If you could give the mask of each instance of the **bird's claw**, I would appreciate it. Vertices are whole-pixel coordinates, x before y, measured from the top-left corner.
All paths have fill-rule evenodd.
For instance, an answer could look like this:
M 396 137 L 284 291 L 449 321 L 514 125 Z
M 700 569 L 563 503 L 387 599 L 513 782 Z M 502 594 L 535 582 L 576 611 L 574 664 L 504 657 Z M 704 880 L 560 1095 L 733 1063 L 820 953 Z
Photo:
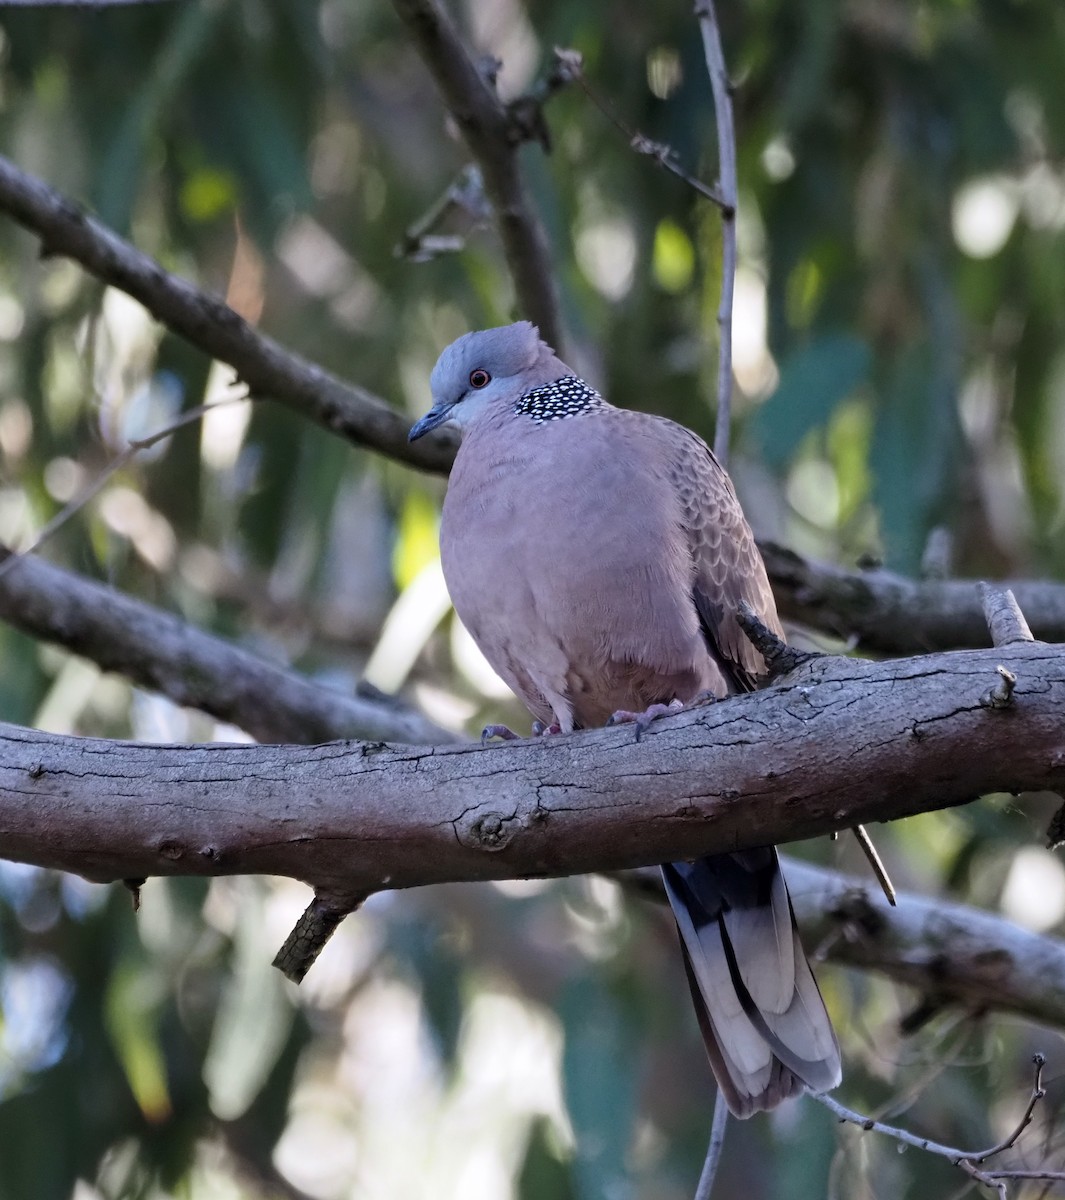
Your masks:
M 489 724 L 484 727 L 481 734 L 481 742 L 483 746 L 495 737 L 506 741 L 515 740 L 522 740 L 522 736 L 514 731 L 508 726 L 501 724 Z M 561 733 L 561 727 L 557 722 L 547 725 L 536 719 L 532 724 L 532 737 L 541 737 L 555 735 Z
M 517 733 L 504 724 L 489 724 L 484 727 L 481 734 L 481 741 L 482 745 L 495 738 L 499 738 L 508 741 L 521 739 L 521 735 Z
M 617 710 L 609 717 L 607 722 L 608 726 L 631 723 L 635 725 L 635 741 L 639 741 L 643 733 L 650 725 L 656 717 L 675 712 L 684 707 L 684 703 L 677 698 L 667 704 L 661 703 L 652 704 L 641 712 L 625 710 Z
M 532 724 L 532 736 L 537 737 L 552 736 L 561 733 L 561 727 L 557 721 L 549 725 L 539 720 L 534 720 Z

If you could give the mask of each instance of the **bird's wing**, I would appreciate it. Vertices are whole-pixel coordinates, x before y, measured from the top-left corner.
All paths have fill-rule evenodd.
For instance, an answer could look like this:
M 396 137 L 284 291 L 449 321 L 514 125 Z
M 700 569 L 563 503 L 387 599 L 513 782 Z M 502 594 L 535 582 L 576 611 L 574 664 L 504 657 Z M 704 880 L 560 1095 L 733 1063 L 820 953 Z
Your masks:
M 771 630 L 783 636 L 765 567 L 729 477 L 707 445 L 696 434 L 672 422 L 662 421 L 663 431 L 670 444 L 671 477 L 692 557 L 692 597 L 711 652 L 725 671 L 737 692 L 751 690 L 765 674 L 765 661 L 741 630 L 735 615 L 744 599 Z

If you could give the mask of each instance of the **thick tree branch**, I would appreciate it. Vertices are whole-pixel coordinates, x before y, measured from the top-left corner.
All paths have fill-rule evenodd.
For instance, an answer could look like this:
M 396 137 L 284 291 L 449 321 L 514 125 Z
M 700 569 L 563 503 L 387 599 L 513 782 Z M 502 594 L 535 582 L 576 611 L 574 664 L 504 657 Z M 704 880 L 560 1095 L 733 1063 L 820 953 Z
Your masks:
M 0 564 L 13 563 L 0 573 L 0 618 L 37 638 L 53 641 L 181 704 L 196 708 L 234 724 L 261 740 L 311 743 L 349 737 L 406 742 L 444 742 L 457 740 L 454 735 L 399 704 L 342 695 L 269 663 L 162 610 L 31 556 L 19 557 L 0 544 Z
M 931 1005 L 957 1003 L 974 1010 L 1008 1011 L 1059 1027 L 1065 1026 L 1065 943 L 1026 931 L 1002 917 L 938 898 L 900 894 L 895 909 L 889 906 L 876 885 L 788 858 L 785 870 L 795 909 L 808 947 L 822 946 L 821 953 L 836 962 L 878 972 L 920 991 Z
M 435 0 L 394 0 L 395 10 L 407 28 L 480 170 L 493 210 L 523 316 L 537 324 L 544 339 L 563 353 L 557 298 L 546 236 L 523 185 L 518 159 L 521 136 L 515 129 L 510 115 L 471 56 L 442 4 Z
M 106 879 L 172 874 L 266 873 L 293 876 L 339 896 L 446 881 L 566 874 L 616 869 L 823 834 L 838 828 L 964 803 L 986 792 L 1065 788 L 1065 759 L 1060 716 L 1065 706 L 1065 647 L 1031 644 L 878 663 L 836 658 L 817 659 L 781 685 L 658 721 L 638 744 L 624 728 L 489 747 L 400 747 L 341 743 L 305 748 L 269 746 L 154 746 L 64 738 L 7 726 L 0 740 L 0 846 L 5 857 Z M 979 701 L 1002 662 L 1018 677 L 1011 706 L 987 709 Z
M 41 238 L 43 255 L 73 258 L 97 278 L 133 296 L 163 324 L 212 357 L 233 367 L 255 397 L 275 399 L 352 441 L 423 469 L 447 471 L 454 453 L 454 445 L 444 434 L 407 443 L 408 420 L 371 393 L 341 380 L 261 334 L 219 298 L 202 291 L 169 272 L 56 191 L 0 156 L 0 209 Z
M 809 560 L 774 542 L 759 541 L 781 615 L 786 619 L 850 639 L 861 651 L 889 655 L 987 646 L 989 634 L 978 580 L 913 580 L 883 569 L 854 570 Z M 1065 641 L 1065 585 L 1046 581 L 1017 579 L 997 585 L 1011 590 L 1038 638 L 1051 642 Z

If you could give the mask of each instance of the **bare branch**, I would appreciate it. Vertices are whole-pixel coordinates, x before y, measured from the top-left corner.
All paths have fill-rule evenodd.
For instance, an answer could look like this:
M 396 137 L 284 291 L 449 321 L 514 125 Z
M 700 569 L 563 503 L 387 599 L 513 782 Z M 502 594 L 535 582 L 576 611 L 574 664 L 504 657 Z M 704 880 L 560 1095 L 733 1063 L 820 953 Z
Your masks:
M 40 237 L 43 255 L 71 257 L 98 279 L 131 295 L 167 327 L 209 355 L 233 367 L 254 396 L 277 400 L 339 435 L 422 469 L 446 471 L 454 455 L 454 443 L 445 435 L 432 435 L 410 445 L 407 441 L 409 421 L 366 390 L 342 381 L 258 332 L 224 302 L 172 274 L 41 181 L 17 168 L 11 161 L 0 156 L 0 209 Z
M 679 163 L 675 150 L 668 144 L 653 140 L 631 125 L 620 115 L 584 74 L 582 57 L 576 50 L 555 48 L 556 59 L 571 72 L 571 76 L 588 98 L 603 115 L 625 138 L 634 151 L 651 159 L 656 165 L 678 178 L 704 198 L 721 209 L 726 205 L 719 189 L 708 185 L 684 169 Z
M 1065 943 L 1021 929 L 1001 916 L 944 899 L 899 893 L 897 907 L 891 908 L 873 883 L 788 858 L 784 867 L 795 910 L 808 946 L 820 946 L 820 954 L 830 961 L 879 972 L 937 1002 L 959 1004 L 975 1012 L 990 1010 L 1011 1012 L 1061 1027 L 1065 1022 Z
M 255 395 L 274 398 L 343 437 L 420 468 L 446 474 L 454 457 L 454 441 L 435 433 L 412 444 L 407 443 L 408 421 L 369 393 L 342 382 L 262 336 L 222 302 L 174 276 L 37 179 L 0 157 L 0 208 L 38 235 L 49 253 L 70 256 L 97 277 L 136 298 L 163 323 L 203 351 L 233 366 Z M 987 645 L 987 626 L 973 581 L 914 581 L 885 570 L 855 571 L 808 560 L 774 543 L 761 541 L 761 548 L 783 617 L 848 638 L 854 636 L 859 650 L 898 654 Z M 1065 584 L 1019 580 L 1008 583 L 1041 640 L 1065 641 Z
M 18 556 L 0 544 L 0 617 L 30 635 L 57 643 L 173 700 L 239 726 L 261 741 L 311 742 L 350 737 L 410 742 L 454 741 L 456 737 L 401 705 L 349 696 L 314 684 L 152 606 L 34 557 Z
M 248 397 L 234 397 L 221 400 L 209 405 L 202 405 L 186 411 L 162 428 L 145 437 L 129 441 L 126 448 L 109 461 L 106 466 L 41 529 L 30 545 L 16 552 L 9 551 L 7 557 L 0 561 L 0 581 L 12 567 L 19 557 L 34 554 L 79 512 L 83 510 L 117 472 L 125 467 L 139 454 L 171 436 L 180 429 L 200 420 L 213 408 L 246 400 Z
M 719 341 L 717 412 L 714 446 L 715 455 L 723 465 L 728 461 L 732 384 L 732 325 L 733 299 L 737 259 L 736 209 L 738 202 L 736 144 L 730 84 L 715 11 L 711 0 L 696 0 L 695 13 L 699 23 L 714 98 L 719 160 L 718 190 L 722 198 L 723 260 L 721 291 L 718 313 Z
M 981 1171 L 981 1164 L 1013 1147 L 1032 1120 L 1036 1106 L 1046 1095 L 1042 1082 L 1042 1074 L 1047 1058 L 1038 1052 L 1033 1058 L 1034 1080 L 1030 1098 L 1022 1117 L 1014 1129 L 1007 1137 L 986 1150 L 968 1151 L 945 1145 L 863 1115 L 845 1107 L 828 1095 L 816 1093 L 813 1098 L 830 1110 L 842 1122 L 851 1123 L 866 1131 L 874 1131 L 890 1137 L 902 1144 L 912 1146 L 946 1159 L 962 1170 L 974 1180 L 997 1191 L 1003 1200 L 1007 1197 L 1005 1181 L 1017 1179 L 1065 1180 L 1065 1172 L 1049 1170 L 1005 1170 Z
M 983 582 L 979 587 L 983 609 L 993 645 L 1002 646 L 1034 640 L 1032 633 L 1012 591 L 1008 588 Z
M 778 544 L 764 540 L 759 542 L 782 618 L 854 640 L 858 650 L 880 654 L 911 654 L 950 649 L 987 646 L 988 628 L 976 580 L 916 581 L 883 569 L 853 570 L 807 559 Z M 1065 584 L 1034 580 L 1011 580 L 994 586 L 1011 590 L 1041 641 L 1065 641 Z
M 536 324 L 545 340 L 562 353 L 562 334 L 556 291 L 546 236 L 522 182 L 517 153 L 522 135 L 514 131 L 512 118 L 462 41 L 452 21 L 439 0 L 394 0 L 394 9 L 407 28 L 423 62 L 433 78 L 470 151 L 481 170 L 486 194 L 491 202 L 522 313 Z
M 988 673 L 1004 652 L 993 649 L 878 663 L 839 658 L 817 659 L 785 684 L 661 719 L 636 744 L 629 731 L 604 730 L 487 747 L 396 747 L 375 743 L 312 746 L 153 746 L 67 738 L 6 726 L 0 736 L 0 843 L 6 857 L 107 879 L 173 874 L 271 873 L 301 878 L 332 894 L 349 895 L 436 882 L 572 874 L 623 868 L 824 834 L 838 828 L 960 804 L 986 792 L 1065 788 L 1065 760 L 1060 751 L 1060 714 L 1065 703 L 1065 648 L 1031 644 L 1011 648 L 1009 661 L 1019 677 L 1012 720 L 1004 721 L 978 703 Z
M 317 894 L 304 912 L 271 963 L 294 983 L 299 984 L 343 919 L 357 910 L 365 897 L 348 897 L 340 898 Z
M 695 1200 L 710 1200 L 724 1143 L 729 1117 L 729 1111 L 722 1091 L 718 1089 L 715 1102 L 711 1133 L 706 1154 L 695 1194 Z
M 856 825 L 852 831 L 875 876 L 888 903 L 894 907 L 897 903 L 897 893 L 889 874 L 869 834 L 863 825 Z

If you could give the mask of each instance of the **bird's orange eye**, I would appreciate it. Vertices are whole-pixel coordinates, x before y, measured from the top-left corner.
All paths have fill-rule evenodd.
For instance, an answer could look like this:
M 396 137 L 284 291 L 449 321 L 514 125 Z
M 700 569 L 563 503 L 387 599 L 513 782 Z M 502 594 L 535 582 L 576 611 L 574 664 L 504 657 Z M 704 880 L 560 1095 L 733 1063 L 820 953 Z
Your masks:
M 484 370 L 479 368 L 474 370 L 470 373 L 469 380 L 471 386 L 476 389 L 483 389 L 491 380 L 491 376 Z

